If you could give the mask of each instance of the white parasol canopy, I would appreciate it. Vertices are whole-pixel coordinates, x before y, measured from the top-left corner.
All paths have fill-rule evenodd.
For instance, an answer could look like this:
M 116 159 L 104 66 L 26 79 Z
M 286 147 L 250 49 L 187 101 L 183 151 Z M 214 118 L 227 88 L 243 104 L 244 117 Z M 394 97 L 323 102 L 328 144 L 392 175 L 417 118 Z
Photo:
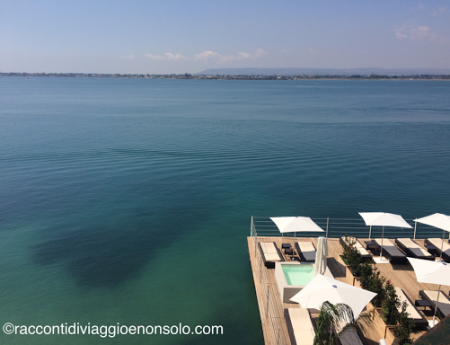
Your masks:
M 339 303 L 343 303 L 348 305 L 352 310 L 356 320 L 364 308 L 376 295 L 376 293 L 349 285 L 334 279 L 318 274 L 313 278 L 309 284 L 289 300 L 299 303 L 302 308 L 320 309 L 323 303 L 327 301 L 334 304 Z
M 359 212 L 360 215 L 368 226 L 390 226 L 395 227 L 412 228 L 403 218 L 402 216 L 394 214 L 389 213 L 377 212 Z
M 434 261 L 419 259 L 409 258 L 408 259 L 413 268 L 417 278 L 418 282 L 434 284 L 438 284 L 439 287 L 433 320 L 433 325 L 435 320 L 441 287 L 443 285 L 450 286 L 450 265 L 444 262 Z
M 441 247 L 441 259 L 442 257 L 442 252 L 445 234 L 445 231 L 450 232 L 450 216 L 438 213 L 435 213 L 435 214 L 424 217 L 417 219 L 413 220 L 416 222 L 416 228 L 417 226 L 417 222 L 438 228 L 443 230 L 443 239 Z
M 327 239 L 324 237 L 318 237 L 316 256 L 314 264 L 314 275 L 321 274 L 323 275 L 325 273 L 327 265 L 327 260 L 328 252 Z
M 292 232 L 324 232 L 324 230 L 317 225 L 310 217 L 271 217 L 270 219 L 275 223 L 281 233 Z
M 450 232 L 450 216 L 438 213 L 435 213 L 435 214 L 424 217 L 417 219 L 413 221 L 418 222 L 428 225 L 439 228 L 443 230 L 448 231 Z
M 386 226 L 406 228 L 413 228 L 399 215 L 389 213 L 377 212 L 359 212 L 360 216 L 364 219 L 366 226 L 383 226 L 382 233 L 382 239 L 380 255 L 380 259 L 382 258 L 382 254 L 384 234 L 384 227 Z
M 415 272 L 418 282 L 428 283 L 433 284 L 446 285 L 450 286 L 450 264 L 443 262 L 418 259 L 407 257 L 412 266 Z

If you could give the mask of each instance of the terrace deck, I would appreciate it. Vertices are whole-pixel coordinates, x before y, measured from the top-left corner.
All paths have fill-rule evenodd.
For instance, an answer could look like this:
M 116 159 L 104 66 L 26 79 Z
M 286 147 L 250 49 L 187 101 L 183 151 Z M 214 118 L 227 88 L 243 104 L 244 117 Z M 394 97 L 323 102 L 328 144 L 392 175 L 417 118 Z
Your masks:
M 274 272 L 274 269 L 267 269 L 261 262 L 259 258 L 260 253 L 256 246 L 254 237 L 247 237 L 251 266 L 259 308 L 263 333 L 266 345 L 279 344 L 291 344 L 284 316 L 284 308 L 299 308 L 299 304 L 290 304 L 282 303 L 278 290 Z M 376 264 L 382 275 L 396 287 L 400 287 L 412 301 L 419 299 L 419 290 L 437 290 L 437 285 L 418 283 L 414 272 L 409 263 L 403 264 Z M 349 284 L 353 284 L 353 277 L 349 274 L 340 256 L 344 252 L 338 238 L 328 238 L 328 266 L 336 279 Z M 365 327 L 364 334 L 368 345 L 378 344 L 380 339 L 385 338 L 385 328 L 373 323 L 370 327 Z M 258 237 L 257 242 L 275 242 L 279 249 L 283 243 L 290 243 L 293 247 L 295 242 L 300 241 L 312 242 L 317 246 L 317 238 L 269 237 Z M 418 329 L 412 335 L 413 339 L 417 339 L 427 331 Z M 424 240 L 416 240 L 420 245 L 424 245 Z M 444 287 L 443 291 L 448 293 L 448 287 Z M 360 239 L 363 244 L 365 239 Z M 314 313 L 312 317 L 318 317 Z M 428 320 L 433 318 L 427 316 Z

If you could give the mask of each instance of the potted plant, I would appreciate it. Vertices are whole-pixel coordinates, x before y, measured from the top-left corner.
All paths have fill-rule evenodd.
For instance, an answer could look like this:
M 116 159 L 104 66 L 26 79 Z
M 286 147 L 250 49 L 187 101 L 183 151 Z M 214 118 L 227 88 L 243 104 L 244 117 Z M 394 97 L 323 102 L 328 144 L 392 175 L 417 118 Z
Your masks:
M 370 317 L 368 315 L 362 314 L 355 320 L 352 309 L 347 305 L 342 303 L 334 304 L 327 301 L 322 304 L 316 326 L 316 334 L 313 345 L 333 345 L 338 337 L 349 328 L 364 329 L 361 320 L 369 324 L 371 323 Z
M 373 292 L 378 295 L 372 300 L 372 304 L 377 308 L 382 308 L 382 303 L 385 297 L 385 293 L 384 284 L 386 280 L 382 277 L 380 272 L 374 265 L 367 263 L 363 263 L 361 266 L 361 281 L 360 281 L 362 288 Z
M 414 327 L 414 323 L 413 320 L 409 319 L 406 311 L 407 305 L 405 301 L 402 305 L 402 310 L 399 314 L 398 318 L 398 322 L 396 326 L 394 326 L 393 332 L 398 341 L 399 345 L 407 345 L 412 343 L 411 334 Z
M 343 245 L 344 249 L 343 253 L 342 258 L 345 264 L 349 267 L 351 272 L 353 276 L 357 277 L 361 277 L 361 272 L 362 256 L 354 246 L 355 242 L 354 237 L 349 238 L 346 234 L 345 241 Z
M 400 306 L 400 302 L 398 298 L 394 287 L 388 279 L 384 287 L 384 298 L 382 302 L 381 310 L 381 314 L 383 319 L 387 325 L 396 325 L 399 318 L 399 314 L 398 309 Z

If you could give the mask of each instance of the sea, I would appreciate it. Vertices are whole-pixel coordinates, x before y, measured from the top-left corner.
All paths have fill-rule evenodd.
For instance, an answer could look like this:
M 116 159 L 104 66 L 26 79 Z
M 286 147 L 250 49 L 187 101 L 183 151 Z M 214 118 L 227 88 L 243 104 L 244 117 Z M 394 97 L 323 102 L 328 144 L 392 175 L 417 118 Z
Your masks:
M 333 80 L 261 81 L 15 77 L 0 77 L 0 324 L 5 328 L 0 334 L 0 344 L 263 344 L 263 337 L 247 247 L 251 217 L 292 216 L 359 218 L 357 212 L 392 212 L 412 220 L 435 212 L 450 214 L 450 82 L 440 81 Z M 173 333 L 185 326 L 222 326 L 224 334 L 115 334 L 132 326 L 170 326 Z M 41 331 L 57 333 L 87 327 L 111 327 L 108 334 L 29 334 L 39 326 Z

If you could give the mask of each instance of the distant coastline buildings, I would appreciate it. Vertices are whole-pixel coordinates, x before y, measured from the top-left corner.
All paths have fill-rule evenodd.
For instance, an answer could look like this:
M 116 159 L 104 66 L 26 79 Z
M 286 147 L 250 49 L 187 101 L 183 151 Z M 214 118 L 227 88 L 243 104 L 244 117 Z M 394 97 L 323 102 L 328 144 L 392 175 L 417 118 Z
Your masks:
M 148 79 L 185 79 L 208 80 L 450 80 L 450 74 L 439 74 L 435 75 L 431 74 L 392 75 L 374 74 L 367 75 L 361 74 L 342 75 L 340 74 L 312 74 L 290 75 L 258 75 L 244 74 L 240 75 L 228 74 L 141 74 L 111 74 L 89 73 L 37 73 L 15 72 L 1 72 L 0 77 L 10 76 L 29 77 L 64 77 L 87 78 L 125 78 Z

